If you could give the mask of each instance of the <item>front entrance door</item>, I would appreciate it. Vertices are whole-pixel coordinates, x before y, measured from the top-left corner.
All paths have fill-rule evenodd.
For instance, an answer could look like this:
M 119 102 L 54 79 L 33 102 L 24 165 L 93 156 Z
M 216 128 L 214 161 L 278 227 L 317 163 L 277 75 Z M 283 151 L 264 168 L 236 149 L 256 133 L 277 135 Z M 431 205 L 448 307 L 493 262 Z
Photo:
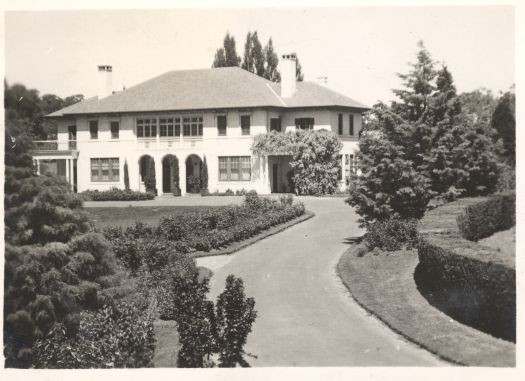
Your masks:
M 273 193 L 277 193 L 278 191 L 278 164 L 273 164 L 272 172 L 273 180 L 272 187 L 272 191 Z

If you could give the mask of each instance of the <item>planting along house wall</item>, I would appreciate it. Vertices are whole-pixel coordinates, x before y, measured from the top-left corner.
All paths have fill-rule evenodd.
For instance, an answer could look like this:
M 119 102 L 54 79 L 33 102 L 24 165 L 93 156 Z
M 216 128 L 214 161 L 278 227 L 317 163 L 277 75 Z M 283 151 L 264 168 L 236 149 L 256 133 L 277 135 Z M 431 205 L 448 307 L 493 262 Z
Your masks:
M 421 291 L 428 296 L 431 303 L 459 321 L 506 340 L 516 341 L 516 300 L 515 257 L 466 239 L 464 236 L 467 231 L 469 235 L 477 235 L 475 230 L 485 230 L 479 237 L 486 236 L 497 231 L 510 228 L 515 214 L 515 193 L 481 198 L 465 199 L 442 206 L 427 213 L 420 223 L 419 228 L 421 239 L 418 249 L 419 263 L 415 276 Z M 476 224 L 477 209 L 484 215 L 484 224 Z M 491 225 L 495 229 L 490 233 L 483 228 Z

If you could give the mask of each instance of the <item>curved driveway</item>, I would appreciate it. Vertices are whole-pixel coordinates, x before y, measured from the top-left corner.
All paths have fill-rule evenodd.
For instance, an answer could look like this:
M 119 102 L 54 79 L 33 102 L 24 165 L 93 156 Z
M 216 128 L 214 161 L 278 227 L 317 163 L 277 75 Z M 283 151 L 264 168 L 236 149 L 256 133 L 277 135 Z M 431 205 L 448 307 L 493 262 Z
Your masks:
M 234 274 L 244 280 L 247 295 L 255 298 L 258 316 L 245 348 L 250 353 L 257 355 L 258 359 L 246 358 L 252 366 L 414 366 L 447 365 L 430 353 L 408 342 L 371 316 L 355 303 L 336 275 L 335 268 L 338 259 L 348 247 L 344 240 L 363 234 L 357 224 L 357 216 L 342 198 L 304 198 L 307 209 L 316 212 L 316 217 L 292 227 L 279 234 L 269 237 L 226 258 L 212 257 L 198 259 L 198 264 L 212 269 L 214 273 L 211 283 L 211 295 L 214 299 L 224 287 L 225 278 L 229 274 Z

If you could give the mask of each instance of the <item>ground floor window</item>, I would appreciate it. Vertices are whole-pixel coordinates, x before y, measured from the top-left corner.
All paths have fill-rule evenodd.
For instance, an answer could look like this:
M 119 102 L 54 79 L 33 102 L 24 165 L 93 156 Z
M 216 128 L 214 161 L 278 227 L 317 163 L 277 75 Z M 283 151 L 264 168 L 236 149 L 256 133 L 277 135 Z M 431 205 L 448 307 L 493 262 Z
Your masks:
M 345 177 L 347 181 L 351 179 L 352 177 L 356 175 L 357 171 L 357 162 L 356 157 L 352 154 L 345 154 Z
M 298 128 L 302 130 L 309 130 L 313 129 L 314 125 L 314 118 L 296 118 L 295 121 L 296 128 Z
M 223 157 L 219 157 L 219 181 L 251 181 L 251 156 L 225 156 Z
M 115 182 L 119 181 L 119 158 L 91 158 L 91 182 Z

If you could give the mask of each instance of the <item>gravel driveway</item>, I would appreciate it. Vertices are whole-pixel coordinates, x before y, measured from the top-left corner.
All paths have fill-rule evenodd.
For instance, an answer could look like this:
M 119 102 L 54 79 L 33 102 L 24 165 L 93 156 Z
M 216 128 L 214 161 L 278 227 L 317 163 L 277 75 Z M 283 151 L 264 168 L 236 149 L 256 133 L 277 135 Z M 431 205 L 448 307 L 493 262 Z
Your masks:
M 214 299 L 224 287 L 225 278 L 230 273 L 243 278 L 247 295 L 255 297 L 258 316 L 245 348 L 250 353 L 257 355 L 258 359 L 246 358 L 252 366 L 431 366 L 446 364 L 428 352 L 408 342 L 366 312 L 353 301 L 334 271 L 337 261 L 348 246 L 346 239 L 363 234 L 357 224 L 357 214 L 339 198 L 304 198 L 307 209 L 316 213 L 315 217 L 276 235 L 263 240 L 226 258 L 211 257 L 198 259 L 198 264 L 212 269 L 214 273 L 211 283 L 211 295 Z

